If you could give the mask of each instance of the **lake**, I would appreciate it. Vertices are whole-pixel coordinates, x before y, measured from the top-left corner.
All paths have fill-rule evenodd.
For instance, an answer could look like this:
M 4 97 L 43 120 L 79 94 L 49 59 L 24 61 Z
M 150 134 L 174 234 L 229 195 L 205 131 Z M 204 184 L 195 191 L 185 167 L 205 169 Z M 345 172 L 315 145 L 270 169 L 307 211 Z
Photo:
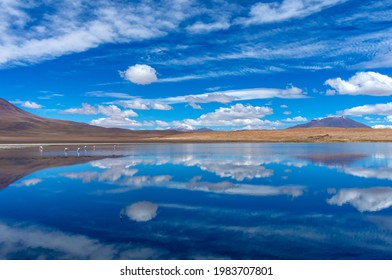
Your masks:
M 392 259 L 392 143 L 340 143 L 335 144 L 184 144 L 96 146 L 95 150 L 90 146 L 77 152 L 74 146 L 65 151 L 63 147 L 45 147 L 41 153 L 36 148 L 25 152 L 15 150 L 15 156 L 1 157 L 0 185 L 0 259 Z

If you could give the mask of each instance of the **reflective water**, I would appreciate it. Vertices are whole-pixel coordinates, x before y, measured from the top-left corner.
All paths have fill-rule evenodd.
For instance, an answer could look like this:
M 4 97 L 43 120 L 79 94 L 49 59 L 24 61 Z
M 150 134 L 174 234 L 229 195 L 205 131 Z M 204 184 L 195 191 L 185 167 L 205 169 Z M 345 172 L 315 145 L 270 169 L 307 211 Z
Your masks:
M 349 143 L 343 144 L 208 144 L 142 145 L 119 146 L 115 149 L 88 149 L 79 153 L 69 151 L 65 156 L 63 148 L 28 155 L 22 159 L 1 159 L 0 184 L 3 188 L 0 192 L 0 259 L 392 259 L 392 143 Z

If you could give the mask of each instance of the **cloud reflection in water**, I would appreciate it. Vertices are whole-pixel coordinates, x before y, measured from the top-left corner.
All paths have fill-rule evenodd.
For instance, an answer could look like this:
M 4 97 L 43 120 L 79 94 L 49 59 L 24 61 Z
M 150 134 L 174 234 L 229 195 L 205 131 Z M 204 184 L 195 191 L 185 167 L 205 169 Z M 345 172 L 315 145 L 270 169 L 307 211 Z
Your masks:
M 343 189 L 339 190 L 334 196 L 327 200 L 328 204 L 341 206 L 347 203 L 351 204 L 355 208 L 359 211 L 362 212 L 368 211 L 371 212 L 379 211 L 388 208 L 392 206 L 392 187 L 372 187 L 374 188 L 363 189 L 359 188 Z

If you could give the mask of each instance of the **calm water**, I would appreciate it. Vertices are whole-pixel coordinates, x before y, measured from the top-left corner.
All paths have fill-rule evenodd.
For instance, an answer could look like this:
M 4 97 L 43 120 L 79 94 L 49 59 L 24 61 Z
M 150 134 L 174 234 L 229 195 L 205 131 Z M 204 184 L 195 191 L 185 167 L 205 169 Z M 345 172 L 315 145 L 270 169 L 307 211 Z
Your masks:
M 35 159 L 22 164 L 17 160 L 3 161 L 1 168 L 11 170 L 2 173 L 0 197 L 0 259 L 392 259 L 392 149 L 392 144 L 380 143 L 345 144 L 196 144 L 174 145 L 140 145 L 120 146 L 114 151 L 110 149 L 82 152 L 86 155 L 103 157 L 72 165 L 72 158 L 78 158 L 71 150 L 66 158 L 63 151 L 44 151 L 42 157 L 56 158 L 56 163 Z

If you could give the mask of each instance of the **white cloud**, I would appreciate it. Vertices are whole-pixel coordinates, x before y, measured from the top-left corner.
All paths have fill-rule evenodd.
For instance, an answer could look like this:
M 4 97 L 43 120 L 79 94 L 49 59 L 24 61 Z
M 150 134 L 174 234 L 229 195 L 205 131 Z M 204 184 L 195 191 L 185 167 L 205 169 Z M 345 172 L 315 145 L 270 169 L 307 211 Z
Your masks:
M 30 101 L 26 101 L 24 102 L 20 105 L 26 108 L 33 109 L 39 109 L 43 107 L 42 105 L 38 104 L 35 102 Z
M 392 181 L 392 168 L 371 168 L 353 167 L 351 168 L 343 168 L 343 170 L 342 170 L 344 173 L 359 177 L 366 178 L 375 178 L 383 180 L 387 179 Z
M 161 103 L 151 103 L 150 105 L 152 109 L 159 110 L 172 110 L 173 108 L 169 105 Z
M 82 107 L 80 108 L 73 108 L 67 109 L 62 111 L 62 113 L 69 114 L 78 114 L 91 115 L 102 114 L 114 119 L 120 119 L 128 117 L 134 117 L 138 116 L 138 114 L 132 110 L 122 110 L 118 107 L 114 105 L 102 106 L 103 105 L 93 106 L 87 103 L 82 103 Z
M 10 223 L 0 222 L 0 243 L 2 247 L 0 251 L 0 259 L 11 259 L 20 253 L 25 254 L 28 252 L 30 258 L 45 259 L 100 259 L 104 260 L 113 259 L 138 259 L 157 258 L 161 252 L 148 247 L 139 247 L 135 244 L 130 244 L 126 246 L 114 243 L 104 243 L 99 240 L 90 238 L 89 236 L 64 232 L 54 228 L 47 228 L 37 225 L 29 225 L 25 223 Z
M 279 108 L 286 108 L 284 109 L 288 108 L 288 105 L 283 104 L 279 106 L 281 107 Z
M 372 128 L 377 129 L 392 129 L 392 125 L 376 125 L 372 126 Z
M 138 110 L 152 110 L 150 109 L 157 110 L 172 110 L 173 108 L 169 105 L 165 103 L 159 102 L 153 101 L 155 100 L 145 99 L 135 99 L 131 100 L 124 100 L 118 101 L 113 103 L 117 104 L 123 107 Z
M 62 111 L 62 113 L 69 114 L 79 114 L 90 115 L 94 115 L 99 113 L 99 111 L 96 106 L 92 106 L 92 105 L 86 103 L 82 103 L 82 107 L 80 108 L 73 108 L 67 109 Z
M 90 124 L 98 126 L 109 127 L 121 127 L 128 128 L 126 127 L 132 128 L 136 128 L 140 127 L 145 126 L 145 124 L 128 118 L 114 118 L 116 119 L 110 118 L 99 118 L 91 121 Z
M 265 3 L 261 2 L 254 4 L 251 8 L 249 18 L 244 18 L 239 20 L 238 23 L 245 24 L 260 24 L 276 22 L 283 21 L 295 18 L 303 18 L 327 8 L 338 4 L 344 2 L 344 0 L 284 0 L 280 3 L 275 2 Z
M 14 100 L 9 102 L 11 102 L 11 103 L 19 105 L 25 108 L 32 109 L 39 109 L 43 107 L 42 105 L 35 103 L 37 102 L 28 101 Z
M 158 206 L 159 205 L 150 202 L 144 201 L 140 202 L 138 202 L 131 205 L 126 208 L 126 213 L 129 218 L 129 219 L 133 220 L 137 222 L 146 222 L 151 220 L 155 218 L 157 214 Z
M 59 94 L 49 94 L 47 95 L 38 97 L 38 99 L 40 99 L 44 100 L 51 99 L 57 97 L 62 97 L 65 95 Z
M 221 91 L 212 92 L 180 96 L 158 99 L 158 101 L 165 103 L 171 104 L 186 103 L 204 103 L 213 102 L 228 103 L 232 100 L 239 100 L 237 101 L 249 100 L 266 99 L 275 98 L 292 99 L 307 98 L 306 94 L 307 93 L 296 87 L 291 86 L 285 89 L 267 88 L 258 88 L 244 89 Z
M 389 51 L 377 55 L 369 61 L 368 61 L 361 63 L 358 64 L 357 67 L 362 68 L 370 69 L 381 68 L 388 68 L 392 67 L 392 53 Z
M 290 111 L 284 111 L 283 114 L 286 115 L 290 115 L 293 113 Z
M 120 119 L 128 117 L 134 117 L 138 116 L 138 114 L 132 110 L 122 110 L 118 107 L 114 105 L 104 106 L 99 105 L 98 108 L 98 112 L 110 117 L 111 118 L 116 119 Z
M 114 105 L 102 106 L 103 105 L 93 106 L 86 103 L 82 103 L 82 108 L 72 108 L 62 111 L 62 113 L 71 114 L 78 114 L 93 115 L 102 114 L 106 116 L 106 117 L 95 119 L 90 122 L 93 125 L 101 126 L 106 127 L 134 127 L 151 126 L 152 124 L 148 122 L 144 122 L 142 123 L 135 120 L 130 119 L 129 117 L 136 117 L 139 115 L 132 110 L 123 110 L 118 107 Z
M 138 64 L 131 66 L 125 71 L 124 72 L 120 71 L 120 76 L 126 80 L 127 80 L 133 83 L 141 85 L 145 85 L 153 83 L 157 81 L 158 81 L 157 74 L 156 76 L 157 73 L 155 69 L 148 65 L 142 64 Z
M 335 89 L 337 94 L 358 95 L 388 96 L 392 95 L 392 78 L 386 75 L 381 74 L 376 72 L 359 72 L 346 81 L 340 78 L 328 79 L 325 83 L 325 85 L 328 85 Z
M 205 33 L 209 33 L 214 31 L 223 30 L 230 28 L 230 24 L 226 21 L 220 21 L 216 22 L 210 23 L 197 22 L 191 25 L 186 27 L 187 32 L 193 34 Z
M 348 203 L 361 212 L 368 211 L 373 212 L 388 208 L 392 206 L 392 188 L 388 187 L 375 187 L 371 188 L 365 189 L 360 188 L 344 189 L 340 190 L 336 195 L 327 200 L 329 204 L 341 206 L 344 204 Z
M 206 182 L 200 181 L 201 176 L 196 176 L 190 180 L 190 181 L 186 186 L 187 189 L 195 189 L 200 191 L 204 191 L 222 193 L 234 195 L 266 196 L 274 196 L 285 195 L 294 197 L 298 197 L 302 195 L 305 190 L 303 186 L 271 186 L 255 185 L 243 184 L 234 184 L 228 181 L 218 182 L 219 183 Z
M 185 81 L 192 80 L 207 79 L 228 76 L 240 76 L 259 73 L 269 73 L 272 71 L 270 70 L 261 69 L 255 68 L 242 68 L 236 71 L 226 71 L 228 70 L 220 71 L 212 71 L 201 74 L 196 74 L 174 77 L 159 79 L 159 81 L 157 82 L 164 83 L 180 82 Z M 167 64 L 171 64 L 169 61 Z
M 93 92 L 88 92 L 87 91 L 86 96 L 101 97 L 107 97 L 123 99 L 130 99 L 134 97 L 130 95 L 125 93 L 115 92 L 111 92 L 95 91 L 91 91 Z
M 307 118 L 300 116 L 296 116 L 298 117 L 291 118 L 287 118 L 282 121 L 286 122 L 303 122 L 307 121 Z
M 259 119 L 274 112 L 272 109 L 268 107 L 250 106 L 252 105 L 245 106 L 242 104 L 236 104 L 227 108 L 220 107 L 213 112 L 201 115 L 198 119 L 187 119 L 181 122 L 192 126 L 236 126 L 257 125 L 261 125 L 265 123 Z
M 383 103 L 372 105 L 367 105 L 359 106 L 343 110 L 340 114 L 347 115 L 357 116 L 370 115 L 377 115 L 388 116 L 392 115 L 392 102 L 388 103 Z
M 27 179 L 20 182 L 21 183 L 17 183 L 13 186 L 23 186 L 28 187 L 36 185 L 42 182 L 42 179 L 38 178 L 30 178 L 32 179 Z
M 14 1 L 0 1 L 0 31 L 2 35 L 0 39 L 0 65 L 17 65 L 29 63 L 34 63 L 72 53 L 85 51 L 107 43 L 120 43 L 144 40 L 164 36 L 170 31 L 176 30 L 181 22 L 199 12 L 194 9 L 190 9 L 192 1 L 178 0 L 152 5 L 146 1 L 141 1 L 137 4 L 131 5 L 117 1 L 113 2 L 99 0 L 87 3 L 83 1 L 32 1 L 14 0 Z M 49 7 L 52 13 L 46 13 Z

